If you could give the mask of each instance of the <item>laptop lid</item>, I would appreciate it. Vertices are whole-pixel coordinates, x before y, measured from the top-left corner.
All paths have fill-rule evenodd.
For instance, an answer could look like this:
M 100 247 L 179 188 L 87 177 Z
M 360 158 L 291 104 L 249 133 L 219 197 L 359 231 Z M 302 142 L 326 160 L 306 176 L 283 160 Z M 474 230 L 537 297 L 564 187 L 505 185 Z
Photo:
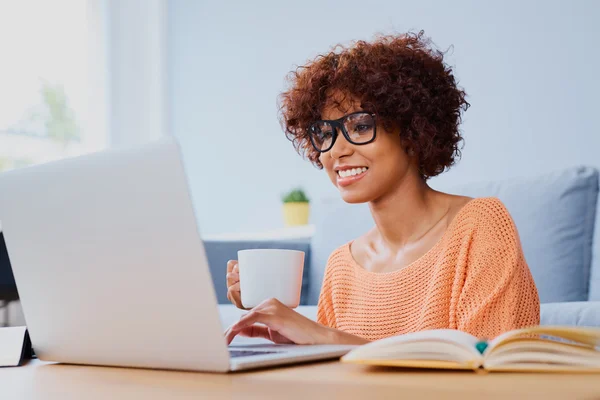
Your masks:
M 223 371 L 229 370 L 229 357 L 219 316 L 216 298 L 203 245 L 198 231 L 179 146 L 174 138 L 166 138 L 137 148 L 115 149 L 6 172 L 0 175 L 0 219 L 26 321 L 36 353 L 41 360 L 75 363 L 192 370 Z

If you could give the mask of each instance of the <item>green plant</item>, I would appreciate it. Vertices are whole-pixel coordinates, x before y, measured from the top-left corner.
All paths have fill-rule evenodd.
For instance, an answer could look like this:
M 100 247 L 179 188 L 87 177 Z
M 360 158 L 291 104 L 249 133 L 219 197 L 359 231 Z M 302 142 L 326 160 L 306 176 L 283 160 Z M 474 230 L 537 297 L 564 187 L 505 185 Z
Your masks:
M 303 202 L 308 203 L 309 199 L 301 188 L 296 188 L 285 194 L 282 198 L 282 199 L 284 203 L 299 202 Z
M 43 81 L 40 93 L 42 100 L 42 109 L 37 109 L 32 112 L 29 117 L 29 121 L 42 121 L 44 125 L 47 137 L 65 146 L 70 142 L 80 139 L 80 128 L 76 121 L 75 115 L 73 109 L 69 106 L 67 96 L 64 87 L 60 84 L 51 84 Z
M 79 139 L 80 135 L 79 128 L 75 120 L 74 114 L 73 110 L 69 107 L 66 94 L 63 86 L 46 84 L 42 88 L 41 93 L 49 112 L 49 117 L 46 121 L 46 131 L 49 137 L 64 145 L 73 140 Z

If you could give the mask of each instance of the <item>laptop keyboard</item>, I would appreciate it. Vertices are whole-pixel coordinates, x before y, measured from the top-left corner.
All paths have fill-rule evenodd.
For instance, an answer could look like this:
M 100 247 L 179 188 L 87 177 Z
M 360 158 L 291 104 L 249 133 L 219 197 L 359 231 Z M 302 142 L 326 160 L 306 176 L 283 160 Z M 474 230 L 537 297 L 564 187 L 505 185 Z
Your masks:
M 240 350 L 229 350 L 230 357 L 233 358 L 258 355 L 273 354 L 278 353 L 280 352 L 274 351 L 260 351 Z

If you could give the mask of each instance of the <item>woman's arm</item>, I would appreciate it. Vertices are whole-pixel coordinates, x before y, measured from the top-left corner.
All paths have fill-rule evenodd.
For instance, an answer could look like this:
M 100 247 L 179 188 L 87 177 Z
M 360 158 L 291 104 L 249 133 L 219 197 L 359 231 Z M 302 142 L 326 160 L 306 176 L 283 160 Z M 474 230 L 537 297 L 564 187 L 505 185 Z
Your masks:
M 477 226 L 473 236 L 467 260 L 466 274 L 463 286 L 456 303 L 456 324 L 458 329 L 480 337 L 492 338 L 504 332 L 514 329 L 539 324 L 540 310 L 538 293 L 532 276 L 525 259 L 516 227 L 508 211 L 501 202 L 494 202 L 478 216 Z

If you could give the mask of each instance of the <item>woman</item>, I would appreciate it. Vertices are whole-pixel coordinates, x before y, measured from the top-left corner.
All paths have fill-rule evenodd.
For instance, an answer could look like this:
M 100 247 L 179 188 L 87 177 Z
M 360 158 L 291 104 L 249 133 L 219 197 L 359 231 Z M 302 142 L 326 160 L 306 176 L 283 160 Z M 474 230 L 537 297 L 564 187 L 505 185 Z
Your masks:
M 297 149 L 319 168 L 324 168 L 346 203 L 368 203 L 375 223 L 373 230 L 335 250 L 328 260 L 318 306 L 317 323 L 273 300 L 269 300 L 250 311 L 226 331 L 229 343 L 236 335 L 267 338 L 277 343 L 317 344 L 360 344 L 394 335 L 429 329 L 447 328 L 462 330 L 477 336 L 491 338 L 505 331 L 539 323 L 539 296 L 524 256 L 514 222 L 502 202 L 496 198 L 472 198 L 439 192 L 429 187 L 426 180 L 448 169 L 459 155 L 461 113 L 469 107 L 464 91 L 458 88 L 451 70 L 443 61 L 443 54 L 430 48 L 428 40 L 421 33 L 380 37 L 370 43 L 362 41 L 318 57 L 291 75 L 291 89 L 282 94 L 281 114 L 286 133 Z M 237 261 L 229 261 L 227 277 L 229 300 L 241 308 Z

